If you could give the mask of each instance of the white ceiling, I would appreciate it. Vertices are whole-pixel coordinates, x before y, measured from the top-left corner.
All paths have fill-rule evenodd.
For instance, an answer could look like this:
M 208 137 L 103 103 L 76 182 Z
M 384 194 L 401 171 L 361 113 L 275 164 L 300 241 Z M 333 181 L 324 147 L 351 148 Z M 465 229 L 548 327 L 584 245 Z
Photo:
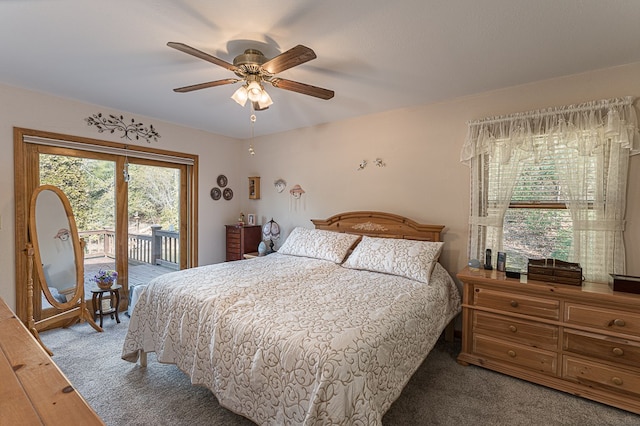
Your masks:
M 242 1 L 169 0 L 0 0 L 0 83 L 71 98 L 237 138 L 250 138 L 249 104 L 243 109 L 229 98 L 238 85 L 216 87 L 189 93 L 173 93 L 172 88 L 235 76 L 230 71 L 165 46 L 168 41 L 182 42 L 230 62 L 248 47 L 259 48 L 269 58 L 300 44 L 313 48 L 318 58 L 283 72 L 278 76 L 334 90 L 336 97 L 327 101 L 267 86 L 275 105 L 259 113 L 254 135 L 269 134 L 384 111 L 433 102 L 554 77 L 640 61 L 640 0 L 261 0 Z M 149 122 L 162 134 L 161 126 Z

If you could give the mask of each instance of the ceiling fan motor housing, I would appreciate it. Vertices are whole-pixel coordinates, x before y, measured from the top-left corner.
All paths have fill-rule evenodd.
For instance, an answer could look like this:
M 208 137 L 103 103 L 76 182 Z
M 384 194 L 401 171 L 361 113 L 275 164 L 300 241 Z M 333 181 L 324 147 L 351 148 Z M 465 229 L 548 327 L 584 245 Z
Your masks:
M 256 64 L 261 65 L 265 63 L 267 59 L 261 51 L 254 49 L 246 49 L 243 54 L 238 55 L 234 58 L 233 63 L 236 66 L 247 64 Z

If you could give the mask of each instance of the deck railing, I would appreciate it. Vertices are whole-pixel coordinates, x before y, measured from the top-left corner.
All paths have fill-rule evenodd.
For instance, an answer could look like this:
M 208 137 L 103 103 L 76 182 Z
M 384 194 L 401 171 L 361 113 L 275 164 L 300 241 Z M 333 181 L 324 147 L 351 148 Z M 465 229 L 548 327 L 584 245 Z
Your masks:
M 160 225 L 155 225 L 151 227 L 152 235 L 128 233 L 128 259 L 148 263 L 154 265 L 159 265 L 179 270 L 179 232 L 162 230 Z M 80 231 L 79 236 L 85 240 L 85 257 L 104 256 L 115 257 L 115 232 L 112 230 L 103 229 L 101 230 Z

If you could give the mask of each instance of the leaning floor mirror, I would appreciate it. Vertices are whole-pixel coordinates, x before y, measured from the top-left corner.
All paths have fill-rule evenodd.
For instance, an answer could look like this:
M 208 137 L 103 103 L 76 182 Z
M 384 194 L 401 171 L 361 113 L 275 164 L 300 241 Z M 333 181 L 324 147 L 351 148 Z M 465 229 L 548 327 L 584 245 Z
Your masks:
M 39 338 L 38 331 L 59 324 L 67 325 L 77 321 L 85 321 L 98 331 L 103 331 L 95 322 L 87 307 L 84 295 L 84 277 L 83 250 L 70 204 L 65 194 L 57 187 L 50 185 L 43 185 L 36 188 L 31 199 L 29 221 L 29 237 L 30 241 L 27 245 L 27 326 L 46 351 L 52 356 L 52 353 Z M 33 314 L 34 304 L 34 268 L 41 289 L 47 301 L 59 312 L 48 318 L 36 321 Z

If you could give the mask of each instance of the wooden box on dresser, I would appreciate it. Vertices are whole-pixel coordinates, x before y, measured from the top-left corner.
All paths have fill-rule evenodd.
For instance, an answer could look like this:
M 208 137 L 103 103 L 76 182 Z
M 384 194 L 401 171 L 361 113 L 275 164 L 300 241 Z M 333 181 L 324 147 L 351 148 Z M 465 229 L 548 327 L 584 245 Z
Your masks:
M 261 226 L 257 225 L 226 225 L 226 261 L 244 260 L 244 254 L 257 251 L 262 236 L 261 231 Z
M 476 271 L 466 268 L 456 275 L 464 283 L 463 300 L 462 349 L 457 361 L 463 365 L 473 364 L 640 414 L 640 295 L 612 291 L 606 283 L 585 282 L 580 286 L 532 281 L 522 283 L 517 279 L 506 278 L 504 272 L 480 270 Z

